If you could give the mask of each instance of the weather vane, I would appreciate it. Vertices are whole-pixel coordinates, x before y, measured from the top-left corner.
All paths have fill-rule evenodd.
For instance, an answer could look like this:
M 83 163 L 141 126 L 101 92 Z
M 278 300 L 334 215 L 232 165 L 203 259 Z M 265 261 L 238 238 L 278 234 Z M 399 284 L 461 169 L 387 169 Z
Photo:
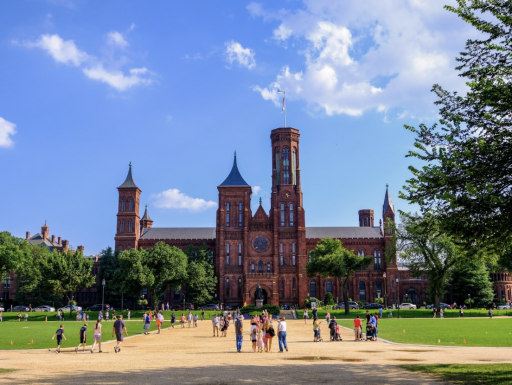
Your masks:
M 282 90 L 278 90 L 278 93 L 283 93 L 282 111 L 280 112 L 284 112 L 284 126 L 286 129 L 286 110 L 285 101 L 286 91 Z

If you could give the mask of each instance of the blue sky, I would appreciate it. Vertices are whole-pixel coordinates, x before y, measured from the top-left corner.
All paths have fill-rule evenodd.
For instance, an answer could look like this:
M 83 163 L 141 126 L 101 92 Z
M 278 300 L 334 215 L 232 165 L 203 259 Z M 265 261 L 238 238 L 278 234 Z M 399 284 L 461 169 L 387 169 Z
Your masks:
M 307 226 L 356 226 L 358 209 L 372 208 L 380 220 L 386 182 L 397 209 L 412 210 L 396 196 L 410 175 L 406 153 L 413 148 L 413 136 L 402 125 L 434 124 L 437 114 L 430 88 L 436 82 L 453 91 L 464 91 L 464 84 L 455 71 L 455 58 L 474 31 L 442 7 L 448 0 L 339 1 L 321 0 L 252 2 L 248 1 L 147 2 L 66 0 L 0 2 L 0 177 L 2 181 L 0 227 L 18 236 L 37 233 L 47 219 L 51 233 L 69 240 L 72 246 L 85 245 L 86 254 L 93 254 L 114 243 L 118 189 L 132 161 L 135 181 L 142 190 L 141 207 L 147 204 L 155 227 L 215 226 L 217 187 L 229 173 L 236 149 L 239 168 L 246 181 L 253 186 L 253 211 L 260 196 L 267 211 L 271 181 L 270 130 L 284 125 L 277 88 L 287 90 L 287 123 L 301 132 L 301 171 Z

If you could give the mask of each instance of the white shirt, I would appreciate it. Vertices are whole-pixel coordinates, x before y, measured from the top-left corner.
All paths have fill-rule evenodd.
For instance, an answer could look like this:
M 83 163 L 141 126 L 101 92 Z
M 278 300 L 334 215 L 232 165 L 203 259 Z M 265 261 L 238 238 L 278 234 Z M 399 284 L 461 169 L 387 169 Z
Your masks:
M 190 312 L 187 316 L 187 320 L 191 321 L 192 319 L 192 315 Z
M 213 317 L 212 322 L 214 326 L 218 326 L 220 321 L 219 317 Z
M 287 330 L 287 326 L 286 321 L 281 321 L 280 323 L 279 321 L 278 327 L 278 331 L 281 332 L 286 332 Z

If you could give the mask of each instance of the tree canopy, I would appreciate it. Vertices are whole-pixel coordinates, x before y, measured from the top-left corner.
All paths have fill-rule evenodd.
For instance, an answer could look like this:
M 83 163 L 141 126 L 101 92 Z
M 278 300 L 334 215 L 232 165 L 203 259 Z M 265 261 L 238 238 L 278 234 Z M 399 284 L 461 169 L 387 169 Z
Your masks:
M 456 265 L 452 273 L 451 284 L 451 289 L 454 300 L 458 304 L 464 304 L 467 299 L 471 296 L 471 299 L 476 306 L 482 307 L 486 307 L 490 305 L 494 298 L 494 293 L 488 270 L 482 260 L 475 259 Z
M 457 0 L 458 6 L 445 8 L 454 13 L 473 26 L 480 33 L 478 38 L 467 40 L 465 51 L 458 57 L 460 76 L 466 79 L 469 90 L 464 97 L 443 89 L 439 84 L 434 85 L 433 90 L 438 98 L 436 104 L 440 106 L 440 125 L 427 126 L 423 124 L 418 127 L 405 126 L 416 135 L 415 149 L 406 156 L 417 158 L 424 163 L 421 168 L 409 167 L 413 174 L 400 196 L 412 203 L 419 204 L 423 215 L 437 215 L 440 228 L 450 234 L 457 243 L 464 243 L 466 248 L 478 249 L 483 246 L 501 251 L 510 250 L 512 241 L 512 123 L 512 2 L 500 0 Z
M 212 255 L 204 242 L 201 247 L 198 248 L 191 245 L 188 246 L 185 252 L 188 258 L 187 273 L 188 277 L 187 282 L 187 299 L 195 304 L 202 305 L 208 303 L 213 299 L 217 283 L 217 278 L 214 274 L 213 259 Z

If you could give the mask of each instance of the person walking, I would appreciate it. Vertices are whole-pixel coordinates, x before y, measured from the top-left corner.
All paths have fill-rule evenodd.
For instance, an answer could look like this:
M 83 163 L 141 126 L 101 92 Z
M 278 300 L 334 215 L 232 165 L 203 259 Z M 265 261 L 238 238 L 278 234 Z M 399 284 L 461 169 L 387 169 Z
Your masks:
M 3 322 L 3 313 L 0 309 L 0 322 Z
M 354 326 L 355 340 L 358 341 L 362 339 L 361 318 L 360 320 L 360 317 L 358 315 L 355 320 L 354 318 Z
M 170 309 L 169 302 L 167 302 L 166 305 L 166 310 L 169 311 Z
M 28 317 L 29 317 L 27 312 L 25 312 L 24 319 L 25 323 L 26 322 L 28 321 Z
M 52 340 L 56 337 L 57 337 L 57 341 L 58 347 L 57 345 L 56 353 L 60 354 L 60 351 L 62 339 L 63 337 L 66 341 L 67 339 L 64 334 L 64 325 L 61 324 L 59 329 L 56 332 L 52 338 Z
M 242 348 L 243 338 L 243 318 L 244 317 L 240 316 L 236 319 L 235 324 L 235 328 L 236 342 L 237 352 L 240 353 Z
M 283 347 L 288 353 L 287 340 L 286 342 L 287 334 L 287 326 L 284 315 L 280 317 L 280 321 L 278 324 L 278 333 L 279 349 L 280 353 L 283 353 Z
M 315 306 L 312 310 L 312 315 L 313 319 L 317 319 L 318 318 L 317 315 L 317 310 Z
M 328 311 L 326 315 L 326 321 L 327 325 L 330 325 L 330 312 Z
M 158 333 L 156 334 L 161 334 L 161 328 L 164 321 L 164 317 L 162 313 L 162 311 L 160 311 L 157 315 L 157 321 Z
M 213 337 L 217 336 L 218 338 L 219 334 L 219 326 L 220 320 L 216 313 L 212 318 L 213 333 Z
M 102 327 L 101 320 L 102 322 L 101 318 L 99 318 L 96 323 L 93 330 L 94 340 L 93 346 L 91 348 L 91 353 L 94 353 L 94 349 L 97 342 L 99 345 L 99 353 L 102 353 L 101 346 L 101 339 L 102 335 L 101 330 Z
M 198 318 L 199 318 L 197 314 L 194 314 L 193 319 L 193 323 L 195 328 L 196 327 L 197 329 L 198 325 Z
M 334 315 L 329 324 L 330 334 L 330 340 L 331 342 L 335 341 L 336 333 L 337 322 L 335 317 Z
M 319 334 L 319 328 L 321 323 L 322 322 L 317 320 L 319 319 L 314 319 L 313 325 L 314 337 L 314 342 L 318 342 Z
M 145 335 L 149 335 L 149 333 L 151 322 L 151 318 L 149 314 L 145 314 L 145 325 L 144 323 L 145 329 Z
M 306 307 L 304 310 L 303 317 L 305 324 L 307 323 L 308 316 L 308 312 Z
M 439 311 L 440 317 L 440 318 L 444 318 L 444 309 L 441 307 Z
M 129 309 L 127 315 L 129 321 L 131 318 L 131 312 Z
M 187 315 L 187 320 L 188 326 L 190 329 L 192 322 L 193 316 L 190 310 L 189 313 Z
M 123 316 L 121 315 L 120 315 L 118 320 L 115 321 L 112 332 L 112 336 L 113 338 L 115 332 L 117 342 L 117 346 L 115 347 L 114 348 L 116 354 L 122 350 L 120 348 L 123 341 L 123 330 L 128 338 L 128 333 L 125 324 L 123 320 Z
M 78 347 L 75 348 L 75 352 L 77 353 L 79 348 L 83 343 L 83 352 L 85 352 L 86 348 L 86 333 L 88 324 L 84 322 L 84 326 L 79 330 L 79 334 L 80 342 L 78 346 Z
M 489 312 L 488 313 L 491 320 L 493 316 L 493 311 L 492 306 L 490 309 L 489 307 Z
M 185 317 L 183 313 L 182 314 L 180 318 L 180 323 L 182 328 L 184 328 L 185 322 Z
M 271 352 L 272 344 L 273 337 L 275 336 L 275 331 L 270 317 L 265 322 L 265 338 L 266 352 Z
M 18 322 L 22 321 L 21 320 L 21 316 L 22 318 L 21 313 L 22 312 L 19 312 L 17 318 L 18 318 Z
M 171 326 L 173 329 L 175 324 L 176 318 L 176 314 L 175 316 L 174 311 L 171 315 Z
M 206 310 L 202 309 L 201 314 L 201 320 L 205 320 L 205 311 Z
M 464 317 L 464 313 L 462 305 L 460 307 L 459 313 L 459 317 L 463 317 L 462 318 Z
M 379 317 L 382 318 L 383 314 L 383 308 L 380 308 L 379 311 Z

